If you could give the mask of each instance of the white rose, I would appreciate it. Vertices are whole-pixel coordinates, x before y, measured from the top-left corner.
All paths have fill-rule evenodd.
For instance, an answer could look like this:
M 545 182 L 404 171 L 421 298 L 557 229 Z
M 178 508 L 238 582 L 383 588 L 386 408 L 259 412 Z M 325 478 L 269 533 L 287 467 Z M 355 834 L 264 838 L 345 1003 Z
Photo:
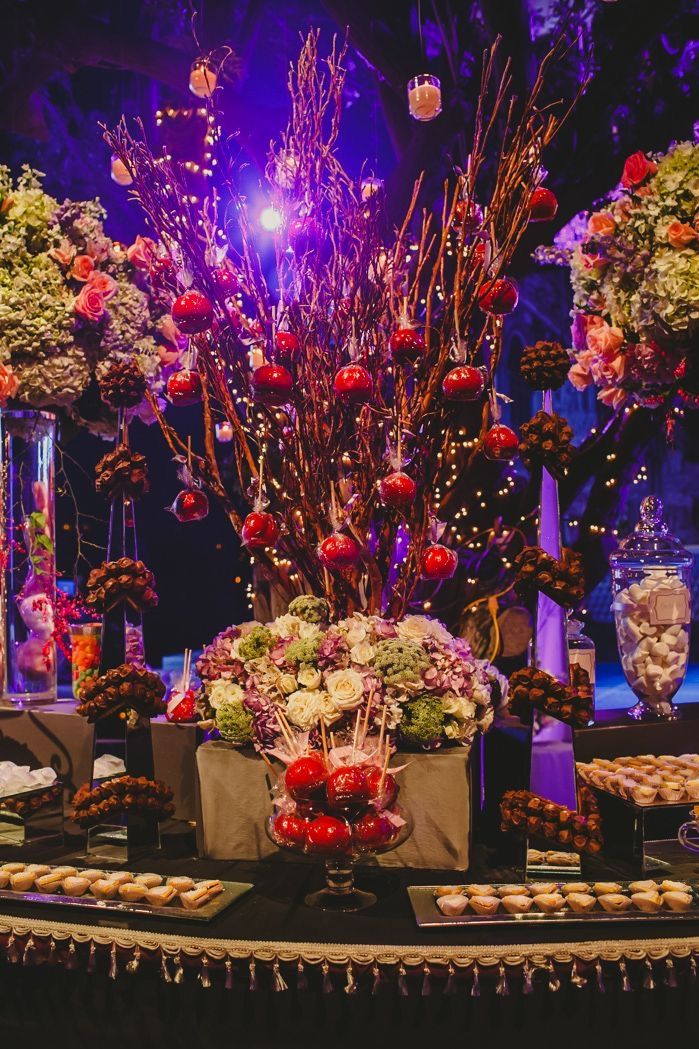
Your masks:
M 208 695 L 208 700 L 210 705 L 213 709 L 217 709 L 223 704 L 227 702 L 241 702 L 244 697 L 244 692 L 241 686 L 235 683 L 225 680 L 220 680 L 209 686 Z
M 361 619 L 354 617 L 339 621 L 338 626 L 344 633 L 349 647 L 352 648 L 366 639 L 368 635 L 368 628 L 366 622 Z
M 325 680 L 327 692 L 335 707 L 343 711 L 352 710 L 359 706 L 364 697 L 364 682 L 360 674 L 350 669 L 338 669 L 327 674 Z
M 476 706 L 471 700 L 453 693 L 447 693 L 442 698 L 442 702 L 443 708 L 446 714 L 452 716 L 461 721 L 473 720 L 476 714 Z
M 350 657 L 353 662 L 364 665 L 368 665 L 375 653 L 375 649 L 368 640 L 357 642 L 350 650 Z
M 286 706 L 286 716 L 290 722 L 305 731 L 309 731 L 317 724 L 322 708 L 322 700 L 323 694 L 317 690 L 298 690 L 289 696 Z
M 301 621 L 298 629 L 298 637 L 301 639 L 313 639 L 320 635 L 321 631 L 317 624 L 304 621 Z
M 300 626 L 302 625 L 302 620 L 298 617 L 287 613 L 280 616 L 269 625 L 269 628 L 274 635 L 281 637 L 287 637 L 298 638 Z
M 397 635 L 405 640 L 420 641 L 426 638 L 431 638 L 440 643 L 447 644 L 452 640 L 452 636 L 439 621 L 425 616 L 409 615 L 396 624 Z
M 279 688 L 285 695 L 289 695 L 297 690 L 298 686 L 296 678 L 293 674 L 285 673 L 280 676 L 279 681 Z
M 298 682 L 304 689 L 316 690 L 320 687 L 321 681 L 321 675 L 319 670 L 309 665 L 303 664 L 297 674 Z

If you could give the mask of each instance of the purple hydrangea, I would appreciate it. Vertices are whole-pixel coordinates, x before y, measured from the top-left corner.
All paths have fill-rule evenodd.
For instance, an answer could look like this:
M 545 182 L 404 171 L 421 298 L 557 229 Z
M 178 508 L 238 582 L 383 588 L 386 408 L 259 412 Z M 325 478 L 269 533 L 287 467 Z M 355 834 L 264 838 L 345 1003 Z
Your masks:
M 276 737 L 279 733 L 279 725 L 274 710 L 274 704 L 265 696 L 258 691 L 247 691 L 244 697 L 243 705 L 253 716 L 253 729 L 257 742 L 263 747 L 267 747 L 273 744 Z

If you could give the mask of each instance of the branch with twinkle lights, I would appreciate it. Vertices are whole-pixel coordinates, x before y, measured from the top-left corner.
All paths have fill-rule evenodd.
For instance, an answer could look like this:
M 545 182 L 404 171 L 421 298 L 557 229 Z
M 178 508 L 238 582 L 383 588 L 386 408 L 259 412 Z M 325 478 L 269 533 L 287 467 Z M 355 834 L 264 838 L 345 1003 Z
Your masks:
M 543 102 L 547 71 L 566 46 L 559 40 L 544 59 L 529 98 L 518 106 L 509 96 L 509 71 L 496 75 L 496 44 L 486 54 L 468 169 L 446 180 L 440 215 L 421 209 L 419 180 L 403 223 L 393 234 L 387 229 L 383 184 L 369 172 L 352 179 L 337 159 L 344 83 L 344 48 L 334 46 L 324 63 L 318 56 L 318 33 L 310 33 L 289 78 L 292 118 L 269 159 L 266 175 L 270 204 L 282 222 L 275 238 L 276 270 L 272 283 L 263 275 L 249 203 L 237 194 L 232 164 L 227 224 L 219 219 L 216 196 L 195 210 L 176 164 L 152 153 L 142 132 L 134 139 L 123 122 L 105 138 L 134 181 L 132 188 L 160 242 L 153 252 L 151 276 L 178 327 L 191 340 L 183 366 L 167 383 L 172 410 L 155 412 L 173 455 L 187 461 L 193 482 L 218 497 L 254 559 L 290 593 L 325 592 L 337 613 L 360 609 L 400 616 L 412 604 L 421 579 L 429 592 L 454 575 L 460 559 L 442 500 L 453 483 L 454 443 L 471 446 L 458 482 L 465 491 L 483 456 L 506 462 L 517 452 L 518 438 L 502 421 L 496 382 L 504 317 L 517 305 L 518 289 L 506 270 L 529 222 L 555 214 L 555 197 L 542 185 L 541 155 L 568 114 L 568 106 Z M 240 520 L 219 469 L 214 434 L 223 422 L 231 439 L 240 490 L 249 494 L 251 512 Z M 205 435 L 204 448 L 194 454 L 178 428 L 177 406 L 201 402 Z

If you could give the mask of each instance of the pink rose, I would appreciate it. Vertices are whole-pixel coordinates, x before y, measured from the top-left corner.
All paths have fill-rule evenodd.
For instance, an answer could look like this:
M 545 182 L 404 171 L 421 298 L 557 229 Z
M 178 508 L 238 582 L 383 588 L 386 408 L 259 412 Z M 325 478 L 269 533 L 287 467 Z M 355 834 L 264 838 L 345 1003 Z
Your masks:
M 672 247 L 679 249 L 686 247 L 699 238 L 699 234 L 694 229 L 691 225 L 682 223 L 678 220 L 674 220 L 668 227 L 667 232 L 667 238 Z
M 584 252 L 580 250 L 580 259 L 585 270 L 589 271 L 598 270 L 603 270 L 609 264 L 609 260 L 603 254 L 588 252 Z
M 622 185 L 627 189 L 631 189 L 640 185 L 651 175 L 657 171 L 657 165 L 652 161 L 641 151 L 640 150 L 628 157 L 624 165 L 621 181 Z
M 593 383 L 593 379 L 589 370 L 586 366 L 584 362 L 579 361 L 571 367 L 568 373 L 568 378 L 571 383 L 577 390 L 581 391 L 585 389 Z
M 133 266 L 139 269 L 148 270 L 155 255 L 155 242 L 150 238 L 137 235 L 133 244 L 128 247 L 126 252 L 128 260 Z
M 85 254 L 75 255 L 69 275 L 75 279 L 82 282 L 87 281 L 94 269 L 94 264 L 90 256 Z
M 588 314 L 581 312 L 576 312 L 574 315 L 572 329 L 572 338 L 574 350 L 582 351 L 587 349 L 587 332 L 594 327 L 604 324 L 603 318 L 595 314 Z
M 88 282 L 89 286 L 99 292 L 105 301 L 109 299 L 118 291 L 118 285 L 116 280 L 110 275 L 106 273 L 98 271 L 93 271 Z
M 587 335 L 587 348 L 598 354 L 608 356 L 616 354 L 623 344 L 624 340 L 623 332 L 618 327 L 612 326 L 603 321 L 600 325 L 595 326 L 588 330 Z
M 597 385 L 607 385 L 616 384 L 623 375 L 626 367 L 626 358 L 620 355 L 615 356 L 596 356 L 590 367 L 591 373 Z
M 70 266 L 74 253 L 74 248 L 68 240 L 64 238 L 59 246 L 54 248 L 49 251 L 49 255 L 63 267 L 66 269 Z
M 587 228 L 590 235 L 607 236 L 612 236 L 616 229 L 616 224 L 612 215 L 608 212 L 598 212 L 592 214 L 589 219 Z
M 618 387 L 612 386 L 598 391 L 598 400 L 615 411 L 622 407 L 628 398 L 628 391 Z
M 0 406 L 4 407 L 9 399 L 15 396 L 19 387 L 19 382 L 11 367 L 0 364 Z
M 101 319 L 104 313 L 104 300 L 100 291 L 92 283 L 86 283 L 74 301 L 73 307 L 76 313 L 87 320 L 95 322 Z

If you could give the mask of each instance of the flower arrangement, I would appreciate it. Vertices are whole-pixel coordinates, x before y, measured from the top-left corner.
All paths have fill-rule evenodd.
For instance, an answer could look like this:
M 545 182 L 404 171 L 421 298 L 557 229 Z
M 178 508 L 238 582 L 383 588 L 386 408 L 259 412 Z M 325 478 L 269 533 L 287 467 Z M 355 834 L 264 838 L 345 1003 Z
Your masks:
M 685 142 L 674 145 L 665 155 L 647 156 L 639 151 L 626 160 L 620 185 L 604 207 L 590 215 L 582 238 L 569 256 L 574 297 L 573 328 L 573 363 L 568 377 L 579 390 L 595 384 L 599 400 L 616 410 L 633 400 L 646 405 L 670 407 L 676 397 L 684 404 L 699 405 L 699 363 L 695 352 L 699 318 L 699 145 Z
M 196 667 L 201 682 L 200 707 L 205 717 L 212 717 L 222 738 L 238 745 L 254 742 L 258 749 L 275 750 L 283 719 L 298 734 L 313 734 L 322 725 L 334 734 L 352 733 L 358 718 L 368 731 L 380 725 L 395 735 L 403 746 L 432 749 L 446 743 L 469 744 L 478 731 L 486 731 L 493 719 L 492 694 L 502 686 L 496 672 L 488 663 L 474 660 L 468 643 L 451 635 L 437 620 L 412 614 L 397 622 L 361 613 L 330 623 L 328 604 L 322 599 L 302 595 L 291 602 L 288 612 L 266 625 L 252 623 L 226 629 L 205 649 Z
M 164 382 L 163 368 L 180 356 L 179 334 L 170 316 L 158 306 L 149 286 L 150 241 L 140 237 L 127 249 L 107 236 L 103 227 L 105 213 L 98 200 L 59 203 L 42 188 L 42 174 L 25 166 L 16 182 L 8 168 L 0 165 L 0 405 L 53 409 L 61 416 L 98 433 L 113 431 L 115 414 L 98 398 L 97 381 L 115 361 L 135 358 L 153 393 L 159 394 Z

